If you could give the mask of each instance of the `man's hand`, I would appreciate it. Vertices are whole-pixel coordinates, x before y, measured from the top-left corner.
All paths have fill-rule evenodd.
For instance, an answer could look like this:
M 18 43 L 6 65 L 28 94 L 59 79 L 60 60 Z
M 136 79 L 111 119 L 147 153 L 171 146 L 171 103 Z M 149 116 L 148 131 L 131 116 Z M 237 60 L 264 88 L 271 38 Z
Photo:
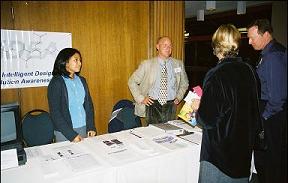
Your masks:
M 153 104 L 154 103 L 152 99 L 149 97 L 145 97 L 143 101 L 140 103 L 147 105 L 145 106 L 149 106 Z

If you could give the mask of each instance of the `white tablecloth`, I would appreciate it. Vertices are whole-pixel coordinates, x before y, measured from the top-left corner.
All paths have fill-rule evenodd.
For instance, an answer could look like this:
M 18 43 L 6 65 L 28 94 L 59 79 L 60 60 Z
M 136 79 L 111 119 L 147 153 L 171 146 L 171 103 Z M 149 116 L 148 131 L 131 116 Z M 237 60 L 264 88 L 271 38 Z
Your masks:
M 154 128 L 148 127 L 141 127 L 131 130 L 123 131 L 111 134 L 107 134 L 85 139 L 85 140 L 79 143 L 64 142 L 29 148 L 25 149 L 28 159 L 26 164 L 18 167 L 1 171 L 1 181 L 4 183 L 14 183 L 18 182 L 27 183 L 77 183 L 81 182 L 90 183 L 174 183 L 198 183 L 199 163 L 200 145 L 186 141 L 175 136 L 166 134 Z M 119 145 L 115 144 L 108 146 L 103 141 L 111 142 L 113 138 L 123 143 Z M 155 138 L 159 140 L 173 138 L 173 140 L 162 143 L 156 143 Z

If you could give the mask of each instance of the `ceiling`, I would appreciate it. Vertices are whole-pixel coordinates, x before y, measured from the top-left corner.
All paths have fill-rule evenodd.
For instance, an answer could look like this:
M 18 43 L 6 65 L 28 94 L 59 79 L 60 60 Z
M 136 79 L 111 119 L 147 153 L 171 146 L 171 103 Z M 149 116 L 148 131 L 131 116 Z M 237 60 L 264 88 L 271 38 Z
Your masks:
M 265 18 L 269 20 L 271 20 L 272 8 L 272 3 L 266 3 L 264 4 L 258 4 L 254 6 L 247 7 L 246 12 L 245 14 L 237 15 L 236 10 L 230 9 L 223 11 L 217 10 L 217 9 L 221 9 L 218 5 L 218 8 L 216 3 L 216 7 L 216 13 L 205 15 L 205 20 L 203 21 L 197 21 L 196 17 L 195 16 L 191 18 L 185 18 L 185 39 L 190 38 L 194 40 L 196 35 L 196 37 L 205 35 L 206 36 L 211 36 L 220 25 L 230 23 L 234 25 L 238 28 L 244 28 L 254 20 L 257 19 L 261 18 Z M 206 37 L 206 39 L 210 39 L 210 37 Z
M 237 9 L 237 1 L 216 1 L 216 10 L 210 11 L 209 11 L 205 9 L 206 5 L 206 1 L 185 1 L 185 18 L 191 18 L 196 16 L 197 14 L 197 10 L 203 9 L 205 11 L 205 15 L 207 15 L 222 12 L 226 11 L 235 10 Z M 263 4 L 270 3 L 273 1 L 245 1 L 246 3 L 246 7 L 250 7 Z

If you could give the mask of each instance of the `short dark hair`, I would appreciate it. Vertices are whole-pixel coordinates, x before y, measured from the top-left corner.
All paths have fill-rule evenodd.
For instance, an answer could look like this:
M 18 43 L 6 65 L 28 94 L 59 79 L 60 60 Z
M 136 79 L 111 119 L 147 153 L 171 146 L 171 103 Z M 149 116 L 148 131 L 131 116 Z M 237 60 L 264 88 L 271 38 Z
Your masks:
M 269 20 L 267 19 L 258 19 L 254 21 L 248 25 L 247 29 L 252 28 L 250 27 L 257 26 L 258 28 L 258 34 L 259 34 L 263 35 L 266 31 L 270 33 L 271 34 L 273 33 L 273 29 L 271 25 Z
M 55 61 L 53 70 L 52 75 L 55 76 L 64 76 L 69 77 L 70 73 L 66 70 L 66 63 L 68 63 L 69 59 L 76 53 L 78 53 L 80 55 L 81 63 L 82 61 L 81 52 L 74 48 L 63 48 L 58 54 Z M 79 75 L 80 72 L 74 73 L 78 75 Z

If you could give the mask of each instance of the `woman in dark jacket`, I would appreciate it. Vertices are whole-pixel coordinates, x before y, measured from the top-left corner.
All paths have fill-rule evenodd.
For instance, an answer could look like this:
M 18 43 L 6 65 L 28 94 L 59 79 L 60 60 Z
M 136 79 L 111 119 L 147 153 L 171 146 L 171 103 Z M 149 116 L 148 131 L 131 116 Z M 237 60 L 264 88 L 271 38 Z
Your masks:
M 193 100 L 192 104 L 192 108 L 197 111 L 196 116 L 197 122 L 203 127 L 203 131 L 200 160 L 200 166 L 199 183 L 229 183 L 236 183 L 248 182 L 250 174 L 250 169 L 252 153 L 252 148 L 256 132 L 256 126 L 259 121 L 258 98 L 257 82 L 254 71 L 248 64 L 244 63 L 240 57 L 237 57 L 241 35 L 234 25 L 229 24 L 227 25 L 222 25 L 217 29 L 212 38 L 213 53 L 217 56 L 219 60 L 218 64 L 207 73 L 203 82 L 203 94 L 201 100 Z
M 88 136 L 88 137 L 96 135 L 96 129 L 94 123 L 94 110 L 92 101 L 85 78 L 79 75 L 81 68 L 82 62 L 82 58 L 80 53 L 77 49 L 71 48 L 65 48 L 59 52 L 55 61 L 53 71 L 53 77 L 48 86 L 48 100 L 50 112 L 54 125 L 55 129 L 54 133 L 56 137 L 56 142 L 64 141 L 67 140 L 75 142 L 81 141 L 84 137 Z

